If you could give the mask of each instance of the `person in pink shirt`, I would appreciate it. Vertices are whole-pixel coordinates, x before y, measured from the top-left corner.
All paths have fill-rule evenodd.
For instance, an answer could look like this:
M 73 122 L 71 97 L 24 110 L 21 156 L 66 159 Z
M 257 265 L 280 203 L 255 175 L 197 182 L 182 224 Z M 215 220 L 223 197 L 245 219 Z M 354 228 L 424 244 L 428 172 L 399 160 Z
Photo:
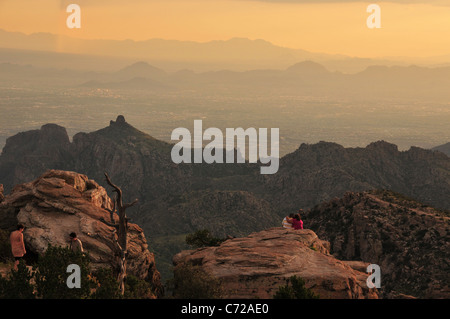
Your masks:
M 10 236 L 10 240 L 12 253 L 15 259 L 14 269 L 16 270 L 18 269 L 18 265 L 20 261 L 26 253 L 23 236 L 24 226 L 20 224 L 19 224 L 16 231 L 12 232 Z
M 296 214 L 292 220 L 292 223 L 293 229 L 297 230 L 299 229 L 303 229 L 303 220 L 302 222 L 300 214 Z
M 295 214 L 295 216 L 287 221 L 291 224 L 292 224 L 292 228 L 296 230 L 301 229 L 303 229 L 303 220 L 302 222 L 300 213 L 303 213 L 303 210 L 301 209 L 299 209 L 299 213 Z

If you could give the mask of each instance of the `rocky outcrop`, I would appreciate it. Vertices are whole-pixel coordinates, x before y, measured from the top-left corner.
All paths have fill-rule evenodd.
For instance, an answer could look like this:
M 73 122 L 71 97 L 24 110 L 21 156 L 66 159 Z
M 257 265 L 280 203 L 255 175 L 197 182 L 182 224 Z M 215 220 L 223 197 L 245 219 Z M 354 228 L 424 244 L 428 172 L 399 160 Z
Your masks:
M 281 158 L 280 163 L 280 168 L 277 174 L 265 176 L 265 199 L 272 203 L 277 212 L 296 211 L 299 207 L 310 208 L 317 204 L 342 195 L 348 191 L 356 192 L 377 189 L 387 189 L 407 195 L 429 205 L 442 209 L 450 209 L 450 158 L 443 153 L 412 147 L 407 151 L 399 151 L 397 146 L 384 141 L 380 141 L 369 144 L 366 148 L 346 148 L 335 143 L 321 142 L 314 144 L 302 144 L 296 151 Z
M 225 298 L 272 298 L 275 293 L 281 285 L 285 285 L 288 278 L 294 275 L 302 277 L 306 283 L 306 287 L 311 289 L 323 299 L 345 299 L 378 298 L 378 293 L 375 288 L 369 289 L 366 284 L 368 274 L 352 268 L 349 264 L 338 260 L 329 254 L 328 243 L 320 240 L 312 230 L 287 230 L 283 228 L 271 228 L 260 232 L 253 233 L 247 237 L 228 239 L 219 246 L 184 251 L 174 256 L 173 260 L 175 267 L 188 263 L 199 266 L 208 274 L 220 279 L 225 292 Z M 352 266 L 361 269 L 369 265 L 359 262 Z
M 168 216 L 176 216 L 176 223 L 171 223 L 170 232 L 187 233 L 192 232 L 192 230 L 209 229 L 214 236 L 224 238 L 228 235 L 237 237 L 247 235 L 251 233 L 256 229 L 262 229 L 278 225 L 280 222 L 278 217 L 271 213 L 270 204 L 251 193 L 243 191 L 215 191 L 206 190 L 199 192 L 186 194 L 183 198 L 178 199 L 178 203 L 172 202 L 172 206 L 167 208 L 167 215 L 164 219 L 171 218 Z M 169 233 L 169 230 L 162 228 L 155 233 L 160 234 Z M 161 223 L 161 220 L 155 219 L 154 224 Z
M 434 151 L 438 151 L 443 153 L 447 155 L 448 156 L 450 156 L 450 142 L 448 142 L 448 143 L 434 147 L 431 149 Z
M 10 192 L 14 185 L 27 182 L 36 178 L 49 169 L 64 169 L 71 161 L 72 157 L 70 153 L 70 142 L 69 137 L 65 128 L 55 124 L 46 124 L 39 129 L 19 133 L 13 136 L 8 138 L 0 156 L 0 179 L 5 187 L 5 191 Z
M 49 245 L 67 247 L 70 232 L 75 232 L 82 242 L 84 250 L 89 253 L 92 267 L 115 267 L 116 263 L 113 251 L 112 228 L 101 222 L 100 219 L 110 220 L 110 214 L 106 209 L 112 209 L 112 202 L 105 189 L 86 176 L 74 172 L 54 170 L 50 170 L 34 181 L 16 186 L 0 205 L 0 220 L 2 220 L 2 228 L 12 228 L 18 223 L 25 225 L 24 238 L 28 251 L 38 255 L 45 251 Z M 137 224 L 128 223 L 128 245 L 127 272 L 152 283 L 156 296 L 162 295 L 162 286 L 160 282 L 159 273 L 156 268 L 154 256 L 148 249 L 148 245 L 143 231 Z
M 4 189 L 3 184 L 0 184 L 0 204 L 4 199 Z
M 322 238 L 330 242 L 332 254 L 338 259 L 361 260 L 380 265 L 382 276 L 382 290 L 388 298 L 392 296 L 414 296 L 420 298 L 450 298 L 450 292 L 448 272 L 450 256 L 450 243 L 449 239 L 450 213 L 443 212 L 417 202 L 402 195 L 389 191 L 374 191 L 360 193 L 348 192 L 342 197 L 325 202 L 306 212 L 303 218 L 305 224 Z

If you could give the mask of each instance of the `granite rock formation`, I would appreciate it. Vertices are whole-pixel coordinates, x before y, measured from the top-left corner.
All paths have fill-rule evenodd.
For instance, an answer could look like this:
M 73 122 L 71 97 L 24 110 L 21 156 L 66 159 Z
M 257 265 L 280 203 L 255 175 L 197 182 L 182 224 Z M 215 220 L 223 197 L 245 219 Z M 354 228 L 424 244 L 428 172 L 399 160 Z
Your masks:
M 303 219 L 307 227 L 315 231 L 319 237 L 331 243 L 330 251 L 338 259 L 363 261 L 380 265 L 382 274 L 382 290 L 386 298 L 400 294 L 412 296 L 419 298 L 443 298 L 448 299 L 450 295 L 450 283 L 448 274 L 450 258 L 450 213 L 421 204 L 400 194 L 389 191 L 373 191 L 369 192 L 348 192 L 342 197 L 328 201 L 316 206 L 304 214 Z
M 110 214 L 106 209 L 112 209 L 112 202 L 105 189 L 84 175 L 68 171 L 50 170 L 34 181 L 16 186 L 0 205 L 0 228 L 12 230 L 18 222 L 25 226 L 24 239 L 28 251 L 38 255 L 44 252 L 49 245 L 67 247 L 70 232 L 75 232 L 82 242 L 84 250 L 90 254 L 91 267 L 115 267 L 116 263 L 113 251 L 114 245 L 112 238 L 113 228 L 106 225 L 100 219 L 110 220 Z M 155 296 L 162 296 L 163 290 L 160 280 L 160 275 L 156 267 L 154 256 L 148 249 L 148 245 L 143 230 L 136 224 L 128 223 L 128 250 L 127 265 L 128 273 L 145 280 L 149 281 L 154 289 Z
M 205 272 L 214 277 L 221 279 L 225 294 L 224 298 L 272 298 L 280 286 L 286 284 L 286 280 L 293 275 L 301 276 L 306 281 L 306 287 L 311 289 L 323 299 L 374 299 L 378 298 L 377 288 L 368 289 L 366 282 L 368 274 L 355 269 L 365 269 L 369 263 L 358 262 L 351 264 L 336 259 L 329 254 L 328 243 L 320 240 L 312 230 L 289 230 L 279 227 L 253 233 L 246 237 L 228 239 L 219 246 L 183 251 L 173 257 L 175 267 L 188 263 L 202 267 Z
M 425 204 L 441 209 L 450 209 L 450 158 L 443 153 L 412 147 L 406 151 L 399 151 L 396 145 L 383 141 L 379 141 L 370 144 L 365 148 L 346 148 L 335 143 L 323 142 L 311 145 L 303 144 L 294 152 L 283 157 L 280 161 L 280 168 L 277 174 L 266 177 L 264 187 L 266 195 L 265 199 L 272 203 L 274 208 L 278 211 L 296 211 L 299 207 L 310 208 L 319 203 L 341 196 L 348 191 L 358 192 L 376 189 L 388 189 L 416 199 Z

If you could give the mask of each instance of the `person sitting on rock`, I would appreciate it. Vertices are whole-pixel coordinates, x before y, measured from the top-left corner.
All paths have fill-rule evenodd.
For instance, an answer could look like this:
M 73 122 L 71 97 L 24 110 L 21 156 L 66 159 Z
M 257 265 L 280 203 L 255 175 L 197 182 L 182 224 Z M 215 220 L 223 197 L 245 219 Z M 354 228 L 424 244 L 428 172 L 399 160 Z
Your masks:
M 282 227 L 286 229 L 290 229 L 294 228 L 292 226 L 292 219 L 294 218 L 294 214 L 291 213 L 290 215 L 285 217 L 282 222 Z
M 296 230 L 303 229 L 303 220 L 302 222 L 300 213 L 296 213 L 298 214 L 295 214 L 293 219 L 290 221 L 288 221 L 292 224 L 292 228 Z M 301 210 L 299 210 L 299 212 L 304 212 Z
M 24 227 L 21 223 L 17 225 L 17 230 L 11 233 L 10 238 L 11 247 L 12 253 L 15 259 L 14 269 L 18 271 L 18 266 L 20 261 L 26 253 L 23 236 Z
M 71 232 L 69 236 L 70 236 L 70 246 L 69 246 L 72 251 L 77 252 L 83 252 L 83 247 L 82 243 L 77 237 L 76 233 L 75 232 Z

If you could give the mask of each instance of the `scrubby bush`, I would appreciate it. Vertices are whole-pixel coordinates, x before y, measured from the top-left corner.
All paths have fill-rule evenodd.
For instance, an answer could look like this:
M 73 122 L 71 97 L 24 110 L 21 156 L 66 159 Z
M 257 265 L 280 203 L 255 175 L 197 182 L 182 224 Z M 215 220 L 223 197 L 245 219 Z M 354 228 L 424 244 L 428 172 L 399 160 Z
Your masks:
M 186 243 L 194 248 L 199 248 L 213 246 L 217 246 L 225 240 L 223 239 L 217 238 L 213 236 L 212 235 L 209 230 L 205 229 L 201 230 L 199 230 L 194 233 L 186 235 Z
M 112 269 L 108 268 L 100 268 L 91 274 L 91 280 L 94 284 L 93 285 L 93 290 L 89 298 L 96 299 L 116 299 L 121 298 L 120 290 L 119 288 L 119 284 L 117 280 L 114 276 Z
M 172 288 L 174 298 L 181 299 L 219 299 L 223 296 L 224 290 L 223 292 L 222 284 L 220 280 L 208 274 L 199 266 L 196 266 L 189 264 L 178 265 L 174 270 L 174 278 L 169 282 L 170 288 Z
M 36 290 L 39 297 L 46 299 L 83 299 L 89 296 L 92 283 L 90 279 L 89 258 L 86 254 L 79 252 L 75 252 L 67 248 L 55 247 L 50 245 L 44 254 L 39 257 L 35 278 L 36 284 Z M 71 275 L 67 271 L 67 267 L 72 264 L 79 265 L 81 273 L 81 288 L 69 288 L 67 285 L 67 278 Z
M 31 282 L 31 280 L 33 277 L 33 272 L 27 267 L 23 261 L 20 261 L 17 271 L 12 271 L 4 277 L 0 276 L 0 299 L 31 299 L 35 298 L 34 291 L 34 287 Z
M 287 284 L 283 286 L 280 286 L 278 290 L 273 297 L 275 299 L 318 299 L 320 295 L 316 295 L 312 290 L 305 287 L 305 281 L 301 277 L 293 276 L 287 279 Z
M 12 260 L 12 256 L 10 243 L 9 236 L 10 235 L 6 230 L 0 229 L 0 262 L 7 262 L 11 260 Z
M 132 276 L 128 276 L 127 291 L 124 297 L 119 293 L 119 284 L 114 275 L 111 269 L 101 268 L 94 271 L 90 270 L 89 256 L 80 252 L 74 252 L 68 248 L 49 246 L 44 254 L 40 255 L 35 265 L 27 267 L 23 261 L 20 262 L 17 271 L 11 269 L 9 273 L 5 276 L 0 278 L 0 299 L 84 299 L 88 298 L 93 299 L 140 298 L 146 298 L 151 292 L 147 283 Z M 68 272 L 68 266 L 74 264 L 80 266 L 80 288 L 68 288 L 67 281 L 72 273 Z
M 149 282 L 140 279 L 132 275 L 127 275 L 126 281 L 125 284 L 125 293 L 124 297 L 128 299 L 149 299 L 153 297 L 154 296 L 152 288 Z

